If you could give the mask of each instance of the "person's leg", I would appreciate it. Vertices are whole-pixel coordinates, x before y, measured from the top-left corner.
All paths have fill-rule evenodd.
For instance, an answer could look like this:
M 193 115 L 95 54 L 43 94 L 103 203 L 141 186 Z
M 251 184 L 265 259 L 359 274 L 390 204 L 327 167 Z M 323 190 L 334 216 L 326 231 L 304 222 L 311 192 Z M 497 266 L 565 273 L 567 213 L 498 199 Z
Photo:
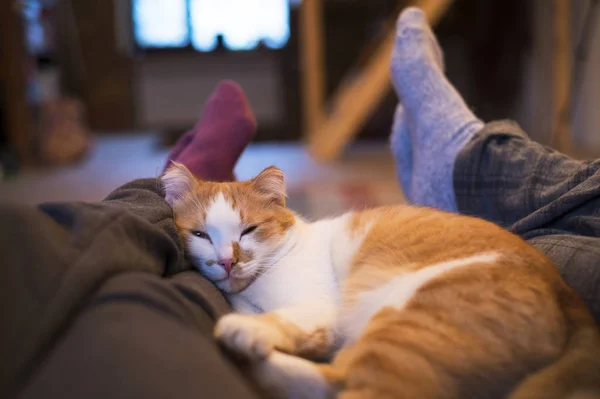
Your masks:
M 164 198 L 164 191 L 159 179 L 143 179 L 126 184 L 98 203 L 65 203 L 43 204 L 36 207 L 0 204 L 0 257 L 4 265 L 0 286 L 3 299 L 0 306 L 0 397 L 11 397 L 28 392 L 35 396 L 82 397 L 81 393 L 97 389 L 105 397 L 116 397 L 122 392 L 137 393 L 125 397 L 173 397 L 165 391 L 171 389 L 185 396 L 203 396 L 225 392 L 210 388 L 217 383 L 225 384 L 233 396 L 247 396 L 240 377 L 217 351 L 211 340 L 213 323 L 223 310 L 224 299 L 218 291 L 198 274 L 183 281 L 180 277 L 164 278 L 192 268 L 185 255 L 183 243 L 173 220 L 173 211 Z M 254 132 L 252 128 L 241 137 L 238 130 L 224 129 L 218 138 L 212 136 L 217 126 L 224 126 L 218 118 L 205 118 L 197 126 L 187 143 L 173 152 L 173 159 L 189 167 L 200 177 L 208 179 L 231 176 L 236 157 Z M 228 162 L 206 165 L 212 144 Z M 233 110 L 249 110 L 242 95 L 237 91 L 238 106 L 230 108 L 232 101 L 226 101 L 224 115 Z M 177 384 L 191 379 L 192 372 L 204 386 L 192 382 L 188 392 Z M 108 384 L 101 388 L 95 381 L 104 381 Z M 190 366 L 190 370 L 178 369 L 181 364 Z M 202 374 L 214 377 L 214 381 L 207 381 Z M 236 142 L 232 150 L 226 142 Z
M 442 53 L 421 11 L 409 8 L 400 15 L 391 69 L 393 82 L 402 104 L 396 115 L 391 140 L 401 184 L 408 199 L 413 204 L 473 215 L 495 222 L 529 240 L 556 262 L 566 280 L 578 291 L 592 309 L 596 318 L 600 321 L 600 255 L 595 248 L 600 246 L 600 161 L 588 162 L 577 161 L 529 140 L 517 125 L 511 122 L 494 122 L 484 126 L 469 109 L 443 73 Z
M 397 34 L 391 61 L 391 75 L 394 86 L 401 102 L 401 107 L 397 110 L 391 138 L 392 147 L 398 163 L 398 172 L 405 196 L 411 203 L 451 211 L 456 211 L 452 182 L 452 170 L 455 157 L 465 143 L 478 131 L 483 127 L 483 123 L 470 111 L 459 94 L 444 75 L 442 53 L 422 11 L 415 8 L 409 8 L 401 13 L 397 25 Z
M 176 398 L 252 398 L 256 396 L 234 365 L 223 356 L 212 336 L 214 321 L 228 310 L 228 306 L 216 288 L 196 273 L 185 272 L 167 280 L 145 273 L 125 273 L 111 278 L 93 295 L 88 299 L 77 317 L 61 337 L 47 357 L 39 365 L 21 393 L 19 398 Z
M 551 235 L 539 235 L 527 241 L 547 256 L 552 259 L 559 269 L 561 275 L 568 284 L 575 289 L 587 305 L 598 325 L 600 325 L 600 238 L 569 234 L 553 234 Z
M 580 235 L 596 237 L 600 236 L 600 161 L 579 161 L 543 146 L 527 138 L 524 133 L 513 121 L 491 122 L 461 149 L 456 159 L 453 178 L 457 205 L 459 211 L 491 220 L 527 238 L 543 234 L 570 232 Z
M 459 94 L 443 74 L 442 52 L 421 10 L 409 8 L 402 12 L 398 20 L 397 37 L 392 58 L 391 72 L 393 82 L 402 103 L 396 113 L 391 139 L 401 183 L 409 201 L 417 205 L 428 206 L 451 211 L 460 211 L 488 219 L 521 233 L 559 218 L 565 213 L 577 210 L 577 215 L 591 215 L 598 208 L 592 201 L 600 195 L 600 161 L 590 162 L 577 161 L 529 140 L 521 129 L 513 122 L 496 122 L 485 125 L 470 111 Z M 594 221 L 581 222 L 579 217 L 578 234 L 597 235 L 597 226 Z
M 0 205 L 0 256 L 4 265 L 0 286 L 3 300 L 0 305 L 0 397 L 62 397 L 103 397 L 173 397 L 164 393 L 170 390 L 180 396 L 196 397 L 200 388 L 203 397 L 218 397 L 229 389 L 232 397 L 247 397 L 244 382 L 224 356 L 220 355 L 212 339 L 213 322 L 228 308 L 221 293 L 198 273 L 182 271 L 192 268 L 185 258 L 183 245 L 172 217 L 172 210 L 164 200 L 158 180 L 146 179 L 130 183 L 117 190 L 100 203 L 43 204 L 38 207 Z M 221 392 L 209 376 L 225 385 Z M 101 389 L 97 382 L 106 383 Z
M 165 169 L 174 161 L 184 164 L 193 174 L 206 180 L 221 181 L 234 180 L 233 169 L 240 155 L 254 136 L 256 129 L 256 121 L 242 89 L 235 83 L 231 81 L 223 81 L 217 86 L 204 106 L 202 113 L 196 125 L 179 139 L 169 155 Z
M 454 188 L 459 212 L 476 216 L 492 221 L 521 236 L 548 256 L 556 263 L 564 279 L 581 295 L 600 324 L 600 161 L 577 161 L 532 141 L 512 122 L 495 122 L 489 124 L 462 148 L 457 156 L 454 171 Z

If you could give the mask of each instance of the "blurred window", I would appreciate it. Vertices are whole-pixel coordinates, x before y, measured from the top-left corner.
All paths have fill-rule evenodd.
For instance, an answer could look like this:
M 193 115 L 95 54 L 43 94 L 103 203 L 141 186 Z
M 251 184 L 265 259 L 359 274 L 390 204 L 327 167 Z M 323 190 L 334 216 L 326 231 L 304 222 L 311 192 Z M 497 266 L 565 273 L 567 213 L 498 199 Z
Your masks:
M 219 36 L 224 46 L 230 50 L 252 50 L 262 42 L 267 48 L 278 49 L 284 47 L 289 38 L 289 16 L 290 0 L 133 0 L 134 37 L 138 45 L 143 48 L 181 48 L 190 45 L 198 51 L 209 52 L 217 48 Z
M 184 47 L 189 44 L 189 33 L 187 21 L 187 0 L 133 0 L 133 11 L 134 33 L 136 41 L 140 47 L 149 48 L 171 48 Z

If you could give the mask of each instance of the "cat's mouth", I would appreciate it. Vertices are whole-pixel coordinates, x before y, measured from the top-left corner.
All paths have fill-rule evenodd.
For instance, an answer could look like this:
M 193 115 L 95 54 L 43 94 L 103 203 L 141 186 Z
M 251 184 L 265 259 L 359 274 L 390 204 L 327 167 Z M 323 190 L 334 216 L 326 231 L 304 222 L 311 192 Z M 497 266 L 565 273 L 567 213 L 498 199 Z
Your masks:
M 246 288 L 260 276 L 262 268 L 256 264 L 241 263 L 235 266 L 228 275 L 223 269 L 223 274 L 213 269 L 220 266 L 215 265 L 214 263 L 209 266 L 207 262 L 203 262 L 204 266 L 201 270 L 202 274 L 220 289 L 226 293 L 231 294 L 235 294 L 241 292 Z
M 236 294 L 242 291 L 246 288 L 259 277 L 260 273 L 260 268 L 250 267 L 247 266 L 242 270 L 235 268 L 230 275 L 224 278 L 217 281 L 214 281 L 219 288 L 228 293 Z
M 229 278 L 242 279 L 247 279 L 251 278 L 257 273 L 256 268 L 251 267 L 245 264 L 243 265 L 237 266 L 237 267 L 233 269 L 229 277 Z
M 239 278 L 234 276 L 230 276 L 230 277 L 223 279 L 219 281 L 215 281 L 215 283 L 219 289 L 229 294 L 235 294 L 240 292 L 244 290 L 251 282 L 251 280 L 246 278 Z
M 216 261 L 208 261 L 203 262 L 203 268 L 207 277 L 212 281 L 216 283 L 217 282 L 225 281 L 232 278 L 237 279 L 245 279 L 250 277 L 255 273 L 254 268 L 250 267 L 246 264 L 238 264 L 228 273 L 221 267 L 216 265 Z M 219 267 L 218 271 L 214 270 Z

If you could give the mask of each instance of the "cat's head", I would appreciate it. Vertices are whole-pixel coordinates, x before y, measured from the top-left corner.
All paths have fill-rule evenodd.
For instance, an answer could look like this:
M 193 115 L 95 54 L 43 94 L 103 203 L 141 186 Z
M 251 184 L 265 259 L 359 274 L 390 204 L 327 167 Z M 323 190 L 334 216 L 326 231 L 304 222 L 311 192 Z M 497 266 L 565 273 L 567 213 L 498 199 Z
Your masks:
M 184 165 L 174 163 L 162 177 L 167 202 L 173 207 L 176 224 L 186 243 L 189 258 L 201 273 L 226 292 L 237 292 L 243 289 L 277 260 L 277 255 L 284 244 L 287 234 L 294 225 L 296 216 L 285 207 L 285 187 L 283 173 L 275 167 L 268 167 L 252 180 L 244 182 L 212 182 L 196 179 Z

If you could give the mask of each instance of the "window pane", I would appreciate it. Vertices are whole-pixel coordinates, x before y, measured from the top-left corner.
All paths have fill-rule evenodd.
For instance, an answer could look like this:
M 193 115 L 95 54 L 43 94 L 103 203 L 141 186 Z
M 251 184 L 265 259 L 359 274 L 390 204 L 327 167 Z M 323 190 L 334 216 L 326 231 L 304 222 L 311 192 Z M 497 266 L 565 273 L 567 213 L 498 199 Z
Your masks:
M 138 44 L 143 47 L 181 47 L 186 46 L 189 42 L 189 34 L 187 24 L 186 0 L 133 0 L 133 10 L 134 30 L 135 38 Z
M 288 0 L 267 0 L 263 2 L 269 5 L 262 10 L 264 14 L 262 28 L 262 36 L 266 46 L 273 48 L 282 48 L 287 43 L 289 36 L 289 4 Z
M 281 48 L 286 44 L 289 37 L 289 0 L 190 0 L 190 6 L 192 33 L 192 46 L 201 51 L 211 51 L 216 47 L 219 34 L 223 37 L 224 45 L 231 50 L 249 50 L 255 48 L 261 40 L 270 48 Z

